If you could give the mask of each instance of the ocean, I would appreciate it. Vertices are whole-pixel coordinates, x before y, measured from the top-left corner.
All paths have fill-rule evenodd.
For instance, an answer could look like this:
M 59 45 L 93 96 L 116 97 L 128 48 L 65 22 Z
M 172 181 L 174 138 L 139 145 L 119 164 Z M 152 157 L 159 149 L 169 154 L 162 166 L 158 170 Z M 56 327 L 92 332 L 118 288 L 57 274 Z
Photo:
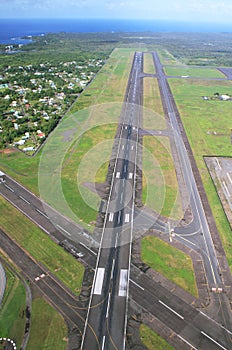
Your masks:
M 227 32 L 232 33 L 232 23 L 229 24 L 199 23 L 153 20 L 129 20 L 111 19 L 113 20 L 105 19 L 58 19 L 0 19 L 0 44 L 24 43 L 28 42 L 19 38 L 19 37 L 30 35 L 41 35 L 49 32 L 53 33 L 60 32 L 142 32 L 146 31 L 157 32 L 190 32 L 214 33 Z

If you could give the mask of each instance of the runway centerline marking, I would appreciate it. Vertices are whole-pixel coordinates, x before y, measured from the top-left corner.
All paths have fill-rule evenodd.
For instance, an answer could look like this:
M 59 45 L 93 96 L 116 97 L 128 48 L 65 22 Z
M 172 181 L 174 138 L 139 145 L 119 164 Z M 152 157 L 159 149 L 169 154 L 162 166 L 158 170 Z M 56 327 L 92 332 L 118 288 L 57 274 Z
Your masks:
M 144 291 L 144 288 L 131 279 L 129 280 L 139 288 Z
M 11 192 L 15 192 L 11 187 L 6 184 L 4 186 L 10 190 Z
M 23 197 L 20 195 L 19 194 L 19 198 L 23 200 L 25 202 L 30 205 L 31 203 Z
M 93 294 L 97 295 L 101 295 L 102 291 L 103 279 L 104 281 L 105 268 L 98 268 L 97 271 L 96 279 L 95 281 L 94 292 Z
M 109 293 L 108 299 L 107 310 L 106 314 L 106 318 L 108 318 L 109 314 L 110 303 L 111 297 L 111 293 Z
M 70 236 L 72 235 L 65 229 L 59 225 L 57 224 L 56 226 L 64 232 Z
M 229 350 L 223 346 L 217 342 L 217 341 L 212 338 L 207 334 L 205 332 L 201 331 L 201 334 L 208 338 L 209 339 L 221 348 L 225 350 Z
M 176 336 L 178 337 L 184 342 L 192 348 L 190 349 L 198 350 L 198 349 L 194 347 L 194 346 L 181 336 L 179 335 Z
M 105 336 L 103 336 L 102 347 L 102 349 L 100 350 L 104 350 L 105 342 Z
M 159 301 L 160 305 L 161 304 L 172 312 L 176 315 L 183 320 L 185 318 L 182 316 L 177 312 L 170 307 L 160 300 Z
M 43 216 L 48 219 L 48 216 L 44 213 L 38 209 L 36 207 L 35 210 Z

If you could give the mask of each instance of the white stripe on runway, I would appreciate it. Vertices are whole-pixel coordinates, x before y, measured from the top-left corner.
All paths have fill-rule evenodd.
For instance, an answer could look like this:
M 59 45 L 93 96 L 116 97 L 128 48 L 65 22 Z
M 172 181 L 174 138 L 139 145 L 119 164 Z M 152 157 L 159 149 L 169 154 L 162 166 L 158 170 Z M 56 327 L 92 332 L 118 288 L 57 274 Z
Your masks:
M 133 173 L 129 173 L 129 179 L 133 179 Z
M 119 294 L 118 295 L 122 297 L 126 297 L 127 293 L 127 289 L 128 275 L 128 270 L 126 269 L 121 269 L 120 274 L 119 290 Z
M 130 220 L 130 214 L 126 214 L 125 217 L 125 223 L 128 223 Z
M 96 279 L 95 281 L 94 292 L 93 294 L 97 295 L 101 295 L 102 291 L 102 287 L 104 278 L 105 268 L 98 268 L 97 273 Z
M 120 178 L 120 172 L 117 172 L 116 174 L 116 178 Z
M 113 221 L 114 213 L 110 213 L 109 216 L 109 222 L 112 222 Z

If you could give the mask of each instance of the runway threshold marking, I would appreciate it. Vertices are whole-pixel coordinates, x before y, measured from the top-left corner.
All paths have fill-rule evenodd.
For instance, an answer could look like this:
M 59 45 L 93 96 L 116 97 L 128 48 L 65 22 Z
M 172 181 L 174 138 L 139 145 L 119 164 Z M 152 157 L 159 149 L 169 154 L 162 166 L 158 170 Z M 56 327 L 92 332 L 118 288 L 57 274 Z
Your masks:
M 209 339 L 221 348 L 225 350 L 229 350 L 223 346 L 217 342 L 217 341 L 212 338 L 207 334 L 205 332 L 201 331 L 201 334 L 208 338 Z
M 127 293 L 127 289 L 128 273 L 128 269 L 121 269 L 120 274 L 119 288 L 119 292 L 118 295 L 122 297 L 126 297 Z
M 159 301 L 160 305 L 161 304 L 172 312 L 176 315 L 183 320 L 185 318 L 182 316 L 170 307 L 160 300 Z
M 133 179 L 133 173 L 130 172 L 129 175 L 129 179 Z
M 104 281 L 105 268 L 98 268 L 97 271 L 96 279 L 95 281 L 94 292 L 93 294 L 97 295 L 101 295 L 102 291 L 103 279 Z
M 113 221 L 114 213 L 110 213 L 109 216 L 109 222 L 112 222 Z
M 130 220 L 130 214 L 126 214 L 125 217 L 125 223 L 128 223 Z

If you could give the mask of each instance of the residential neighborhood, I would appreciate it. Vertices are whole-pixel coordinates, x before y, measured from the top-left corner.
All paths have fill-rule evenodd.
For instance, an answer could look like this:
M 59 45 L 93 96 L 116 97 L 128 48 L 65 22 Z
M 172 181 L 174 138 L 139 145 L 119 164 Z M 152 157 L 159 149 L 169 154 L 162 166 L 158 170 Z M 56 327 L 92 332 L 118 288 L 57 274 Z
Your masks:
M 7 66 L 0 73 L 0 95 L 1 99 L 0 106 L 0 149 L 10 146 L 14 146 L 23 151 L 31 154 L 35 151 L 57 124 L 59 120 L 94 76 L 104 63 L 102 59 L 86 59 L 88 60 L 60 62 L 55 65 L 49 62 L 45 63 L 15 66 Z

